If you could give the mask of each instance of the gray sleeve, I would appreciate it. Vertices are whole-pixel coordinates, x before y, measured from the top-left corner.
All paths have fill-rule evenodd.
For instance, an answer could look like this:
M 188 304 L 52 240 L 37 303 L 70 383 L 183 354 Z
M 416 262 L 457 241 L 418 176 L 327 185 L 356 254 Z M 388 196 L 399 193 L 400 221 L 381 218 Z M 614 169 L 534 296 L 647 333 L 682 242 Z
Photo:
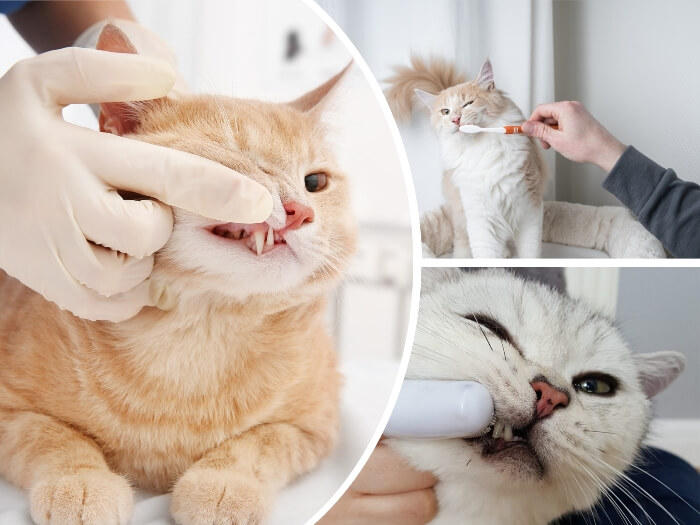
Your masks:
M 694 183 L 680 180 L 673 170 L 663 168 L 631 146 L 629 146 L 603 182 L 603 187 L 612 193 L 634 213 L 643 226 L 660 240 L 675 257 L 695 258 L 700 257 L 700 186 Z

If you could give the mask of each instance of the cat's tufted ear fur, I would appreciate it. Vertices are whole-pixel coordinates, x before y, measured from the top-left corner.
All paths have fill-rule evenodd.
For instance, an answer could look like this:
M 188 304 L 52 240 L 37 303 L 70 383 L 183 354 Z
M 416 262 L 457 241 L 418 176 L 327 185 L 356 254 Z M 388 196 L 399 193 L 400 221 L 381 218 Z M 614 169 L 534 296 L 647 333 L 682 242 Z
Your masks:
M 647 397 L 651 398 L 659 393 L 678 377 L 685 367 L 686 359 L 684 355 L 677 352 L 664 351 L 662 352 L 640 354 L 633 354 L 633 359 L 636 366 L 639 381 Z
M 478 74 L 474 82 L 475 82 L 476 86 L 487 91 L 489 91 L 495 88 L 495 85 L 492 67 L 489 59 L 487 57 L 482 65 Z
M 140 122 L 139 114 L 150 105 L 157 103 L 158 99 L 153 101 L 125 102 L 107 102 L 100 104 L 100 113 L 98 118 L 100 131 L 107 132 L 118 135 L 122 135 L 133 132 Z M 139 54 L 126 34 L 119 28 L 113 24 L 106 24 L 100 34 L 95 49 L 120 53 Z
M 321 85 L 287 104 L 303 112 L 318 111 L 322 111 L 321 107 L 325 105 L 326 101 L 332 98 L 333 93 L 338 90 L 342 80 L 346 77 L 349 70 L 353 64 L 352 60 L 338 73 Z
M 430 109 L 432 109 L 434 101 L 438 96 L 418 88 L 415 88 L 414 92 L 419 100 L 426 106 Z

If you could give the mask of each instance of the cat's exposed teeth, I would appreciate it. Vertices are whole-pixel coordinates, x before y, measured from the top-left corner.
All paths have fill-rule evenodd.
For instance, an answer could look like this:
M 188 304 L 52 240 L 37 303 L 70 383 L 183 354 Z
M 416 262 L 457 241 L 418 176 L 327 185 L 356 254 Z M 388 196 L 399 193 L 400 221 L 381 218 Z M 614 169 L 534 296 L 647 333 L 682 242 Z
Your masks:
M 492 434 L 493 438 L 499 438 L 503 435 L 505 427 L 506 424 L 503 421 L 499 420 L 494 425 Z
M 513 438 L 513 429 L 511 425 L 507 424 L 506 423 L 503 434 L 503 439 L 508 442 L 512 440 Z
M 267 234 L 266 242 L 267 246 L 273 246 L 275 241 L 275 237 L 273 228 L 269 227 Z
M 265 233 L 262 231 L 257 231 L 253 233 L 255 242 L 256 252 L 259 257 L 263 252 L 265 241 Z M 269 233 L 268 236 L 269 238 Z

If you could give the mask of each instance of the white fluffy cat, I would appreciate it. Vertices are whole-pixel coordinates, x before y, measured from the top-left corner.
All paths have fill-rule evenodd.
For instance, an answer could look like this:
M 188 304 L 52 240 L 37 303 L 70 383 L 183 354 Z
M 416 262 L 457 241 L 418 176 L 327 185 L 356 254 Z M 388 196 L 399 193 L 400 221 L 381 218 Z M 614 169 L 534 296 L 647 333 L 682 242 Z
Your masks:
M 415 440 L 387 439 L 388 443 L 418 469 L 433 472 L 439 480 L 436 489 L 440 510 L 432 525 L 467 523 L 471 525 L 543 525 L 569 512 L 590 508 L 607 488 L 619 480 L 622 472 L 635 460 L 650 419 L 650 397 L 665 388 L 683 369 L 685 358 L 677 353 L 632 354 L 610 319 L 544 285 L 527 282 L 500 269 L 465 273 L 455 269 L 436 269 L 424 277 L 415 340 L 407 374 L 407 379 L 475 380 L 486 386 L 493 396 L 497 421 L 490 433 L 475 439 Z
M 498 258 L 512 256 L 532 258 L 540 256 L 543 206 L 542 197 L 546 180 L 546 170 L 534 140 L 524 135 L 466 134 L 459 131 L 459 127 L 468 124 L 484 127 L 496 127 L 521 123 L 526 119 L 516 105 L 501 91 L 495 88 L 493 72 L 489 59 L 485 60 L 475 80 L 467 82 L 454 71 L 454 67 L 441 60 L 434 59 L 427 63 L 414 56 L 411 67 L 396 67 L 396 74 L 387 80 L 391 87 L 385 93 L 398 120 L 409 115 L 414 92 L 430 110 L 432 126 L 440 140 L 444 168 L 443 189 L 454 228 L 453 257 Z

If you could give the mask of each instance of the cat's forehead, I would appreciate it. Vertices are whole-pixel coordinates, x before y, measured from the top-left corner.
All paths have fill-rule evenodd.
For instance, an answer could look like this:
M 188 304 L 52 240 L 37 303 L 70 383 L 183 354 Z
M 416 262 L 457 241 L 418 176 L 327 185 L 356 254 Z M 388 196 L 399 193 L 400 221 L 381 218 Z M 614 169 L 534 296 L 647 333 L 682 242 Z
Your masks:
M 505 328 L 522 346 L 523 351 L 531 355 L 555 355 L 562 360 L 576 359 L 583 362 L 595 357 L 605 359 L 607 354 L 624 356 L 628 354 L 628 350 L 610 319 L 579 301 L 575 301 L 546 286 L 526 281 L 503 272 L 475 272 L 441 284 L 434 289 L 429 300 L 424 301 L 426 307 L 424 314 L 430 316 L 448 313 L 455 317 L 468 318 L 475 315 L 492 318 Z
M 481 91 L 471 83 L 469 82 L 451 87 L 441 92 L 437 100 L 437 106 L 454 104 L 455 103 L 459 103 L 465 99 L 465 98 L 477 96 Z

